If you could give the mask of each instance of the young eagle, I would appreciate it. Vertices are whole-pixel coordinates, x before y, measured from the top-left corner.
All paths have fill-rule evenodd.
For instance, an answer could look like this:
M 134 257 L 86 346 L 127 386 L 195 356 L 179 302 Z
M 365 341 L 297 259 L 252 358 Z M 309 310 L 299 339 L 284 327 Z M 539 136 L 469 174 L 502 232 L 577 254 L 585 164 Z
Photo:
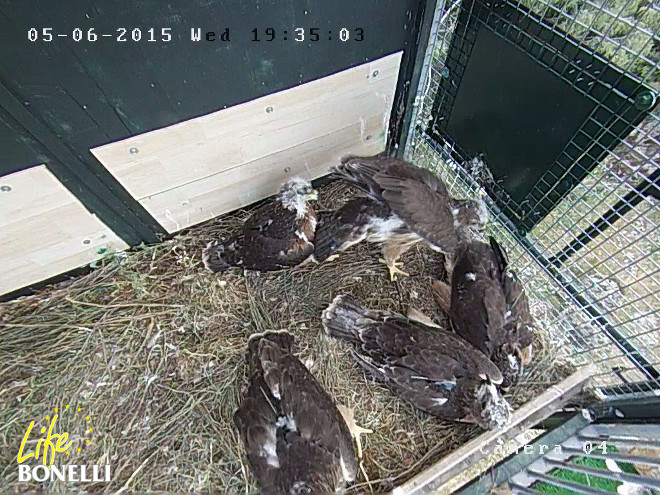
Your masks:
M 241 405 L 233 416 L 242 438 L 250 467 L 257 480 L 262 493 L 277 495 L 325 493 L 341 493 L 346 484 L 354 481 L 358 467 L 351 431 L 337 406 L 309 371 L 292 353 L 293 336 L 286 331 L 272 332 L 252 335 L 248 343 L 247 361 L 249 365 L 250 381 Z
M 495 365 L 479 350 L 450 331 L 429 326 L 422 323 L 388 311 L 374 311 L 363 308 L 348 295 L 340 295 L 335 298 L 322 315 L 323 326 L 332 337 L 345 339 L 353 343 L 355 360 L 373 377 L 384 384 L 400 397 L 419 409 L 447 420 L 476 423 L 486 429 L 504 426 L 510 420 L 511 409 L 508 403 L 499 393 L 496 386 L 502 382 L 502 375 Z
M 506 253 L 492 236 L 488 245 L 477 241 L 463 244 L 458 248 L 451 280 L 451 288 L 441 282 L 434 282 L 433 291 L 440 307 L 449 314 L 455 331 L 491 358 L 503 375 L 502 388 L 508 388 L 519 379 L 524 365 L 530 364 L 532 356 L 532 333 L 533 321 L 525 291 L 515 272 L 509 267 Z
M 284 183 L 275 199 L 256 209 L 245 222 L 240 233 L 230 239 L 210 242 L 203 251 L 202 258 L 205 267 L 214 272 L 223 272 L 234 266 L 241 266 L 249 270 L 270 271 L 298 265 L 310 257 L 314 249 L 313 243 L 316 229 L 316 214 L 310 203 L 319 197 L 310 182 L 299 177 L 294 177 Z
M 431 248 L 451 256 L 462 238 L 471 238 L 470 228 L 482 229 L 488 218 L 486 207 L 483 201 L 457 200 L 450 195 L 444 183 L 430 171 L 415 166 L 403 160 L 384 156 L 352 158 L 333 168 L 334 175 L 344 179 L 366 192 L 370 198 L 357 198 L 348 202 L 317 230 L 314 258 L 319 262 L 363 240 L 370 242 L 382 244 L 382 252 L 392 280 L 395 274 L 408 275 L 397 267 L 397 259 L 414 244 L 422 240 L 426 241 Z

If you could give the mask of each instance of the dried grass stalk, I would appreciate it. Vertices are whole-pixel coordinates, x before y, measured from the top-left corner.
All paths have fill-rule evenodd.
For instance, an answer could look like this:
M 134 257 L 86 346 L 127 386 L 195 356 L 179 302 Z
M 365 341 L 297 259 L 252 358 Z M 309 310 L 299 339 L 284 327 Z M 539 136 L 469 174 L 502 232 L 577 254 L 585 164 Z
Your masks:
M 411 305 L 446 325 L 447 319 L 436 307 L 428 288 L 435 276 L 444 276 L 443 257 L 420 245 L 403 258 L 410 277 L 391 284 L 373 246 L 359 246 L 329 263 L 274 273 L 231 273 L 217 276 L 203 270 L 199 253 L 209 239 L 235 231 L 250 211 L 242 210 L 191 229 L 166 242 L 110 257 L 95 272 L 42 290 L 39 294 L 0 305 L 0 399 L 0 455 L 5 489 L 23 491 L 28 487 L 17 482 L 16 453 L 28 423 L 35 419 L 40 429 L 52 408 L 70 404 L 89 412 L 96 430 L 90 445 L 69 457 L 68 464 L 112 464 L 113 482 L 78 487 L 90 491 L 192 491 L 248 493 L 256 487 L 246 468 L 232 418 L 244 378 L 244 353 L 249 333 L 286 328 L 296 336 L 298 353 L 338 402 L 355 408 L 358 423 L 375 431 L 365 439 L 364 465 L 369 481 L 359 480 L 355 492 L 385 492 L 480 433 L 477 427 L 445 422 L 420 412 L 398 400 L 383 387 L 370 381 L 351 361 L 346 345 L 328 339 L 321 330 L 320 314 L 335 294 L 348 292 L 369 307 L 394 310 L 405 314 Z M 533 365 L 527 369 L 522 383 L 512 391 L 512 403 L 522 404 L 571 372 L 567 366 L 556 363 L 550 344 L 539 335 Z M 319 208 L 333 209 L 345 199 L 347 189 L 338 183 L 322 189 Z M 83 428 L 81 416 L 62 413 L 59 421 L 71 432 Z M 72 489 L 56 482 L 46 488 L 61 492 Z

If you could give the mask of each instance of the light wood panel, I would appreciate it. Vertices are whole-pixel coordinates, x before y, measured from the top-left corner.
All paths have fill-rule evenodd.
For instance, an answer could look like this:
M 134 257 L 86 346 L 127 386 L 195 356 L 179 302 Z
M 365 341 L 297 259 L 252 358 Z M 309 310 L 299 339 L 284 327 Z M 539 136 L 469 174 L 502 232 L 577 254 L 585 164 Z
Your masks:
M 84 265 L 104 256 L 98 251 L 104 249 L 108 251 L 124 249 L 129 247 L 102 222 L 85 208 L 51 173 L 43 164 L 18 172 L 0 177 L 0 262 L 4 270 L 0 281 L 0 294 L 4 294 Z
M 292 175 L 316 178 L 326 173 L 328 168 L 346 154 L 373 154 L 384 150 L 388 123 L 398 76 L 401 52 L 293 88 L 207 115 L 90 150 L 138 201 L 159 221 L 168 232 L 173 232 L 259 200 L 276 192 L 281 181 Z

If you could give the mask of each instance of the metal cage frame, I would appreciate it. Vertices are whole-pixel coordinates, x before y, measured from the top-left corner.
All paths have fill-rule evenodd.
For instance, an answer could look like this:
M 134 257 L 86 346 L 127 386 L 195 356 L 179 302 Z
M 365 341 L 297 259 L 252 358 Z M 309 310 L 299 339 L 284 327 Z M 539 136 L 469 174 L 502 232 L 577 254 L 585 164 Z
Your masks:
M 540 494 L 538 484 L 542 483 L 577 493 L 603 494 L 608 492 L 554 476 L 558 470 L 569 471 L 591 477 L 611 480 L 618 483 L 628 484 L 639 489 L 660 490 L 660 480 L 643 471 L 635 473 L 622 471 L 619 464 L 648 466 L 649 471 L 660 468 L 660 461 L 656 455 L 660 450 L 660 425 L 657 414 L 660 403 L 658 398 L 630 401 L 612 401 L 607 408 L 596 406 L 570 415 L 566 420 L 546 431 L 529 444 L 529 449 L 519 451 L 500 462 L 485 475 L 471 482 L 457 492 L 463 495 L 474 495 L 491 492 L 495 487 L 506 484 L 514 495 Z M 605 461 L 606 469 L 591 467 L 578 461 L 596 459 Z
M 618 143 L 598 158 L 592 170 L 587 170 L 550 210 L 538 202 L 539 219 L 529 231 L 521 231 L 498 205 L 497 191 L 491 190 L 486 198 L 493 220 L 488 229 L 508 250 L 512 264 L 526 284 L 537 323 L 547 332 L 547 337 L 562 355 L 577 366 L 596 363 L 601 370 L 593 379 L 595 389 L 603 399 L 656 395 L 660 394 L 660 227 L 659 175 L 660 151 L 660 113 L 657 104 L 641 122 L 619 115 L 629 126 L 615 137 Z M 555 33 L 581 49 L 594 53 L 605 65 L 630 76 L 638 85 L 637 89 L 660 90 L 660 33 L 660 8 L 652 3 L 635 0 L 523 0 L 524 5 L 505 0 L 513 9 L 539 19 Z M 434 120 L 434 105 L 448 83 L 446 64 L 461 12 L 462 0 L 438 2 L 425 55 L 404 155 L 408 159 L 439 174 L 455 195 L 475 196 L 484 184 L 469 166 L 469 159 L 450 138 L 441 143 L 427 130 Z M 566 70 L 566 83 L 575 84 L 577 74 Z M 591 143 L 585 143 L 580 149 L 587 154 Z

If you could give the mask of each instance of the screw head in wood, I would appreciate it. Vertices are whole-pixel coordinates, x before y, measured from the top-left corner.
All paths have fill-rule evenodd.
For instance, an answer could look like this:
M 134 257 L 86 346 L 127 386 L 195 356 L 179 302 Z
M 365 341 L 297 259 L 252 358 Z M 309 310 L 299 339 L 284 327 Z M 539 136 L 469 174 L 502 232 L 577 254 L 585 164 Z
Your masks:
M 137 154 L 139 152 L 138 148 L 134 147 L 132 147 L 129 149 L 129 153 L 133 155 Z
M 268 113 L 272 113 L 273 111 L 274 110 L 272 106 L 268 106 L 266 109 L 267 114 Z
M 10 192 L 12 189 L 12 187 L 8 185 L 4 185 L 0 186 L 0 191 L 3 192 Z
M 372 74 L 372 77 L 377 77 L 379 75 L 379 71 L 378 70 L 374 70 Z
M 290 167 L 285 167 L 284 170 L 285 173 L 289 173 L 291 169 Z
M 91 241 L 90 239 L 84 239 L 82 242 L 83 244 L 88 245 L 92 242 Z

